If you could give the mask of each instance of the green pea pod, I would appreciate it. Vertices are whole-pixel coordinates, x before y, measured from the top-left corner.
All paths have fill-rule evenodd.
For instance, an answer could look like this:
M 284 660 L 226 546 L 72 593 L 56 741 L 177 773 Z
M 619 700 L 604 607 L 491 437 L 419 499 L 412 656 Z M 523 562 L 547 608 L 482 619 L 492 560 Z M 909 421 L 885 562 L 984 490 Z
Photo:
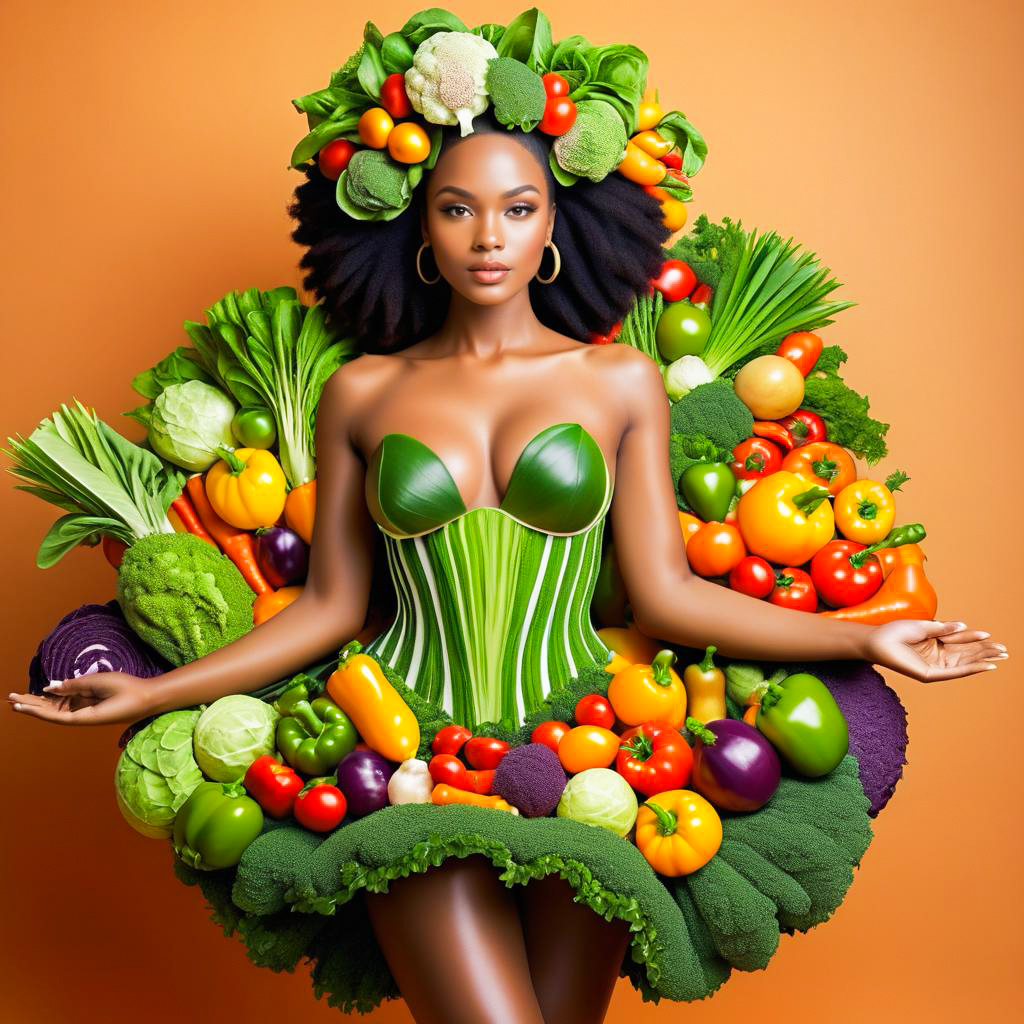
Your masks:
M 174 822 L 173 843 L 176 854 L 188 865 L 201 870 L 217 870 L 235 865 L 239 862 L 244 851 L 262 832 L 264 819 L 262 810 L 256 802 L 246 795 L 244 787 L 236 783 L 225 784 L 212 782 L 204 782 L 199 784 L 179 810 Z
M 309 703 L 307 686 L 300 683 L 286 691 L 273 705 L 282 716 L 277 723 L 276 738 L 277 748 L 291 767 L 307 775 L 321 776 L 331 773 L 341 760 L 355 749 L 358 738 L 354 725 L 345 713 L 328 698 L 320 697 Z
M 736 491 L 736 480 L 731 468 L 724 462 L 701 462 L 690 466 L 681 474 L 679 485 L 680 491 L 689 506 L 698 517 L 706 522 L 723 522 Z
M 770 683 L 761 698 L 761 706 L 756 718 L 756 726 L 794 770 L 807 777 L 818 777 L 828 774 L 840 763 L 848 751 L 849 739 L 846 720 L 827 687 L 816 677 L 807 672 L 788 676 L 779 683 Z

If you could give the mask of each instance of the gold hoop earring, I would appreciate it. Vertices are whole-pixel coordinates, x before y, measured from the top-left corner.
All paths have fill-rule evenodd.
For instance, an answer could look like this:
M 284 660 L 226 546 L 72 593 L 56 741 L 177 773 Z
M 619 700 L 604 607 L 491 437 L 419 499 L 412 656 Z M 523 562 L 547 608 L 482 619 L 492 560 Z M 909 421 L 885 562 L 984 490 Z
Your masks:
M 429 279 L 424 276 L 421 265 L 421 257 L 424 251 L 430 247 L 428 243 L 423 243 L 417 252 L 415 261 L 417 274 L 422 282 L 428 285 L 436 284 L 440 280 L 442 275 L 439 270 L 437 277 Z
M 547 278 L 542 278 L 539 274 L 535 275 L 535 279 L 540 283 L 545 285 L 550 284 L 557 278 L 561 268 L 561 260 L 560 253 L 555 243 L 548 241 L 545 247 L 550 247 L 554 256 L 554 268 L 552 274 Z

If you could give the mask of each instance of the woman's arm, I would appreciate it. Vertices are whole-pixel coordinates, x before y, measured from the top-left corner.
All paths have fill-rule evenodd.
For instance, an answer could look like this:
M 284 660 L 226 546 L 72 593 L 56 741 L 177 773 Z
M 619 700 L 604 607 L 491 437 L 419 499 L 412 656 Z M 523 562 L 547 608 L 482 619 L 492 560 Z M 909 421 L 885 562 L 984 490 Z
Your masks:
M 1003 645 L 987 642 L 989 634 L 965 629 L 964 623 L 925 623 L 914 620 L 873 627 L 785 609 L 748 597 L 698 577 L 689 569 L 678 519 L 669 462 L 670 413 L 660 372 L 648 357 L 625 350 L 618 357 L 616 392 L 624 396 L 627 423 L 619 447 L 611 517 L 617 558 L 637 625 L 647 635 L 698 649 L 712 643 L 726 656 L 745 659 L 792 660 L 862 659 L 876 662 L 922 679 L 947 678 L 997 666 L 989 662 L 1005 652 Z
M 249 692 L 289 675 L 335 651 L 359 632 L 365 620 L 370 589 L 374 542 L 373 527 L 364 498 L 364 466 L 350 440 L 350 427 L 357 415 L 359 390 L 346 363 L 325 385 L 318 413 L 316 443 L 318 473 L 316 514 L 308 577 L 301 597 L 267 622 L 227 646 L 151 680 L 140 680 L 118 673 L 97 673 L 47 689 L 60 701 L 13 693 L 9 699 L 24 713 L 66 724 L 106 724 L 212 701 L 224 695 Z

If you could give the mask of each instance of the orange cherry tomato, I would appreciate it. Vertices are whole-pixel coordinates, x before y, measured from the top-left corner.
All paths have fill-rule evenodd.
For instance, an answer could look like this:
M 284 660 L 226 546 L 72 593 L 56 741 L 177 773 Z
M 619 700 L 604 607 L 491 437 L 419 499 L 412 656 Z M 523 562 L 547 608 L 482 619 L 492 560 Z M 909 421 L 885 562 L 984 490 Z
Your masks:
M 642 185 L 659 185 L 665 177 L 667 169 L 665 165 L 647 153 L 632 142 L 627 142 L 626 155 L 617 167 L 618 172 L 629 180 Z
M 389 136 L 394 127 L 394 121 L 388 112 L 382 107 L 373 107 L 366 111 L 360 118 L 358 124 L 358 131 L 361 141 L 369 148 L 382 149 L 387 145 Z
M 593 725 L 581 725 L 570 730 L 560 741 L 558 747 L 558 755 L 563 767 L 570 773 L 575 774 L 591 768 L 609 767 L 614 762 L 619 750 L 620 738 L 609 729 Z
M 678 513 L 681 529 L 683 534 L 684 544 L 688 546 L 690 541 L 696 532 L 705 524 L 698 518 L 689 513 L 679 510 Z
M 431 145 L 430 140 L 425 130 L 418 123 L 408 120 L 397 125 L 392 129 L 387 138 L 387 146 L 389 153 L 394 160 L 403 163 L 412 164 L 419 163 L 426 159 L 430 152 Z
M 711 577 L 728 575 L 747 555 L 746 547 L 738 528 L 733 523 L 706 523 L 694 534 L 686 548 L 686 553 L 692 570 L 700 576 Z
M 825 486 L 831 495 L 835 496 L 844 488 L 857 479 L 856 467 L 852 456 L 842 447 L 832 442 L 823 441 L 807 444 L 795 449 L 786 456 L 782 463 L 782 469 L 801 476 L 811 484 Z

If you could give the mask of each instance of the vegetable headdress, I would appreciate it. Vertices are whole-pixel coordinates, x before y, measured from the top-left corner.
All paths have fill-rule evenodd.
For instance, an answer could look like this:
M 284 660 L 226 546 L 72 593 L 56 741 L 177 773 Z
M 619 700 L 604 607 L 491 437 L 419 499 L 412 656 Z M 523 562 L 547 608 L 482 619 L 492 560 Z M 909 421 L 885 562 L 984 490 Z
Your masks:
M 413 15 L 400 30 L 385 35 L 371 22 L 366 23 L 362 45 L 331 78 L 328 87 L 292 101 L 307 116 L 309 131 L 292 152 L 292 166 L 301 167 L 316 157 L 321 173 L 337 182 L 337 205 L 356 220 L 389 220 L 404 212 L 424 171 L 433 168 L 441 147 L 443 125 L 459 126 L 462 137 L 473 132 L 473 119 L 492 107 L 495 119 L 510 130 L 539 131 L 552 138 L 548 162 L 557 181 L 570 186 L 583 177 L 598 182 L 615 170 L 648 189 L 661 201 L 668 227 L 691 196 L 688 178 L 700 170 L 707 152 L 706 142 L 680 111 L 663 113 L 657 101 L 645 98 L 648 64 L 646 54 L 632 45 L 593 46 L 580 35 L 554 43 L 548 18 L 534 7 L 504 26 L 490 22 L 470 30 L 452 13 L 435 7 Z

